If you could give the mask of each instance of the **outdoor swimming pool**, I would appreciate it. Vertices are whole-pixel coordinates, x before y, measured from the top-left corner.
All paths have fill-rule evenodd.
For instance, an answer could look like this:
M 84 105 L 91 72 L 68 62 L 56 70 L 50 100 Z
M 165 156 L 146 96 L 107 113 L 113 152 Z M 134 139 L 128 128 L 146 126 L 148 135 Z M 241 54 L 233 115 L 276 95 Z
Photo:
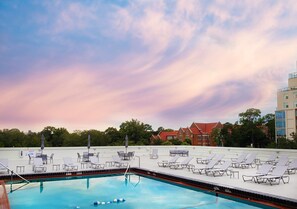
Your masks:
M 111 176 L 83 178 L 72 178 L 60 180 L 48 180 L 34 182 L 13 192 L 8 195 L 9 197 L 11 209 L 58 209 L 62 208 L 69 209 L 92 209 L 96 208 L 113 209 L 196 209 L 208 209 L 212 208 L 229 209 L 260 208 L 270 208 L 259 205 L 251 204 L 246 204 L 241 201 L 237 201 L 220 197 L 216 197 L 215 195 L 197 190 L 189 189 L 168 183 L 137 175 L 130 175 L 126 178 L 121 174 L 116 176 Z

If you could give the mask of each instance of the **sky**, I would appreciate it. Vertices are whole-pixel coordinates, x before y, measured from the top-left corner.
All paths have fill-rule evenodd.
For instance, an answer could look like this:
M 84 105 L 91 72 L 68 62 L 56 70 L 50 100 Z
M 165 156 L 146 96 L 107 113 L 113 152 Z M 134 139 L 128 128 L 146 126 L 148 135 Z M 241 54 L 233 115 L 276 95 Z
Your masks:
M 239 120 L 239 113 L 244 112 L 249 108 L 261 109 L 262 115 L 275 112 L 277 91 L 287 86 L 288 74 L 296 71 L 297 49 L 297 5 L 295 0 L 216 0 L 163 0 L 103 0 L 99 1 L 91 0 L 78 1 L 72 0 L 53 0 L 49 1 L 29 0 L 0 0 L 0 129 L 18 128 L 23 131 L 41 131 L 45 126 L 63 127 L 70 131 L 95 129 L 103 131 L 110 127 L 119 128 L 121 123 L 135 119 L 152 126 L 155 131 L 159 127 L 176 129 L 189 126 L 194 122 L 234 122 Z

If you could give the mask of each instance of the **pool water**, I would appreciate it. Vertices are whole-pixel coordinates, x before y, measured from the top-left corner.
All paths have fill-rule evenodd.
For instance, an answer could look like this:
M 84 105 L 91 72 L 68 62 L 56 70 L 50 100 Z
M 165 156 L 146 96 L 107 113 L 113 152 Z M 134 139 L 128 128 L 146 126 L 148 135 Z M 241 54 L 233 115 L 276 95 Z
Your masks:
M 113 209 L 203 209 L 217 208 L 224 209 L 264 208 L 263 206 L 246 204 L 243 202 L 237 202 L 233 200 L 220 197 L 204 192 L 186 188 L 160 181 L 136 175 L 130 175 L 126 178 L 123 175 L 119 176 L 114 176 L 90 178 L 85 178 L 49 181 L 43 181 L 31 183 L 24 187 L 9 194 L 9 197 L 11 209 L 92 209 L 96 208 Z

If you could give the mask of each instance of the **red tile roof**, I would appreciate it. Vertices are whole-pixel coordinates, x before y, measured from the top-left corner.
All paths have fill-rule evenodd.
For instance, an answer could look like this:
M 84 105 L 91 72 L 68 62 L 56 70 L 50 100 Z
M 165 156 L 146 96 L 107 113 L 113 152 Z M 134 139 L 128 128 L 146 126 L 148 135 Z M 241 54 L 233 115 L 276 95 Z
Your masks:
M 216 122 L 212 123 L 193 123 L 190 128 L 191 128 L 192 132 L 195 134 L 211 134 L 212 130 L 217 127 L 221 127 L 221 123 L 219 122 Z
M 169 135 L 170 136 L 171 136 L 175 138 L 176 136 L 177 138 L 178 132 L 179 131 L 162 131 L 157 135 L 159 135 L 161 140 L 164 141 L 166 141 Z

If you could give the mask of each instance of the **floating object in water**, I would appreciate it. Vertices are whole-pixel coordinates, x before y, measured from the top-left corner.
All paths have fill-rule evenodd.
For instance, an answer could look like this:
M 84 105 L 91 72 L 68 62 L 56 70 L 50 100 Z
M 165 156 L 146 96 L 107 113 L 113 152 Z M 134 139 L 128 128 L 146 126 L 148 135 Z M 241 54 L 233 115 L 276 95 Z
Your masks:
M 112 201 L 108 201 L 104 202 L 106 201 L 99 202 L 101 201 L 96 201 L 93 203 L 95 206 L 99 205 L 103 205 L 107 204 L 116 203 L 125 202 L 125 199 L 124 198 L 120 198 L 116 199 L 116 198 Z

